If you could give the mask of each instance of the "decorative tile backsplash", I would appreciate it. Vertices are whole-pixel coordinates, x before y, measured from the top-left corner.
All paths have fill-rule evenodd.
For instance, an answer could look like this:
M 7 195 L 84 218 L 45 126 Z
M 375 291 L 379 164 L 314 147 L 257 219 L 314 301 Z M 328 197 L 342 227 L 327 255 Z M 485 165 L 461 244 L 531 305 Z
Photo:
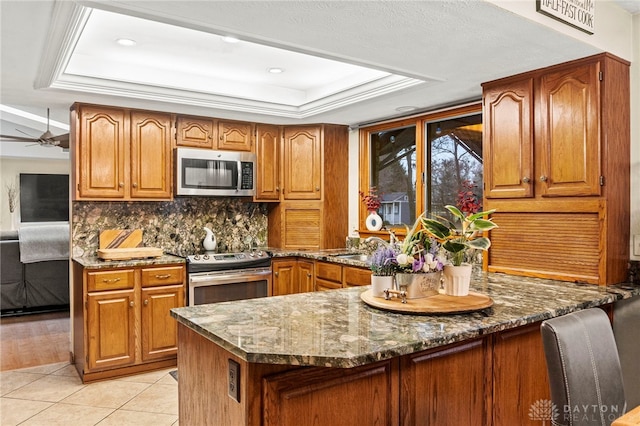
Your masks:
M 211 228 L 217 238 L 219 250 L 241 250 L 253 246 L 265 246 L 267 242 L 267 204 L 245 202 L 238 198 L 221 198 L 179 197 L 172 201 L 162 202 L 72 202 L 72 223 L 73 257 L 94 256 L 98 248 L 100 231 L 110 229 L 143 229 L 143 246 L 162 248 L 165 252 L 185 256 L 189 254 L 205 252 L 202 244 L 205 234 L 203 227 Z

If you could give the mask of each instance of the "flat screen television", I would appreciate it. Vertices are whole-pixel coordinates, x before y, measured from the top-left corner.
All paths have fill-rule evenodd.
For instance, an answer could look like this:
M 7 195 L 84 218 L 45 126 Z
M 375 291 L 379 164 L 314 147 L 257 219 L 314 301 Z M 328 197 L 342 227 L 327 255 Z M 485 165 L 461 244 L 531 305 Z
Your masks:
M 65 222 L 69 222 L 69 175 L 65 174 L 28 174 L 20 173 L 20 220 L 22 223 L 31 222 L 56 222 L 60 221 Z

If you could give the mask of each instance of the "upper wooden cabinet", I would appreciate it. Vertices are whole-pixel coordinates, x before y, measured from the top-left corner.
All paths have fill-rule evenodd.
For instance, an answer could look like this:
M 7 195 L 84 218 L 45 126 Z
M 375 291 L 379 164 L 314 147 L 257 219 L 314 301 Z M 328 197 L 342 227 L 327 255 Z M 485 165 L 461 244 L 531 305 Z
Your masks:
M 304 127 L 288 127 L 284 129 L 283 148 L 283 195 L 285 200 L 321 200 L 321 189 L 322 181 L 321 176 L 323 163 L 322 158 L 322 150 L 321 129 L 317 126 L 308 126 Z
M 131 198 L 140 198 L 170 199 L 172 195 L 172 179 L 171 139 L 172 131 L 170 114 L 131 111 Z
M 601 152 L 599 119 L 601 62 L 595 62 L 565 67 L 539 74 L 526 74 L 515 78 L 484 84 L 484 116 L 485 142 L 484 147 L 486 198 L 511 198 L 577 196 L 598 196 L 601 192 Z
M 217 128 L 215 127 L 214 120 L 210 118 L 183 116 L 178 116 L 176 122 L 176 145 L 180 146 L 213 149 L 217 146 Z
M 328 125 L 284 127 L 280 153 L 281 172 L 279 182 L 280 203 L 270 210 L 269 217 L 268 237 L 270 246 L 284 248 L 312 248 L 319 249 L 344 247 L 348 224 L 348 136 L 346 126 Z M 258 163 L 264 160 L 258 155 Z
M 170 114 L 88 105 L 75 104 L 72 108 L 72 163 L 74 167 L 73 183 L 75 200 L 111 200 L 148 199 L 163 200 L 172 199 L 172 169 L 171 148 L 172 122 Z
M 257 160 L 256 183 L 256 193 L 254 197 L 256 201 L 280 201 L 280 153 L 281 129 L 279 126 L 259 124 L 256 127 L 256 143 L 255 148 Z
M 499 227 L 490 232 L 492 246 L 485 258 L 485 269 L 491 272 L 500 272 L 598 284 L 616 284 L 626 280 L 630 232 L 630 98 L 629 63 L 612 55 L 605 53 L 483 84 L 484 108 L 484 129 L 485 209 L 497 209 L 492 218 Z
M 539 112 L 536 133 L 539 143 L 539 169 L 538 178 L 541 197 L 562 196 L 600 196 L 601 169 L 600 165 L 601 153 L 599 119 L 600 115 L 600 77 L 601 61 L 596 62 L 573 66 L 553 72 L 546 73 L 540 76 L 538 96 Z
M 485 197 L 490 198 L 501 198 L 532 197 L 534 184 L 533 153 L 533 79 L 529 77 L 518 81 L 488 85 L 484 89 L 484 142 L 483 147 L 485 190 Z
M 72 112 L 75 116 L 72 125 L 71 137 L 76 139 L 71 145 L 75 168 L 75 199 L 98 198 L 109 198 L 124 199 L 126 195 L 125 188 L 125 182 L 128 178 L 128 154 L 127 150 L 129 146 L 128 119 L 126 109 L 86 106 L 77 106 Z
M 252 143 L 254 131 L 254 125 L 251 123 L 228 121 L 218 121 L 218 139 L 217 149 L 225 150 L 244 151 L 252 152 Z

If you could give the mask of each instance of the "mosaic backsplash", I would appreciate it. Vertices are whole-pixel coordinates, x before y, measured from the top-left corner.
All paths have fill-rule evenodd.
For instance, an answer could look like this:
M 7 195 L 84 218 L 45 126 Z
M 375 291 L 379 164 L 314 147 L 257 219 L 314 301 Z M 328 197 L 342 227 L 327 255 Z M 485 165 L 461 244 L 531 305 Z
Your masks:
M 230 250 L 241 250 L 267 244 L 267 204 L 243 202 L 241 198 L 215 198 L 182 197 L 166 202 L 72 202 L 72 223 L 73 257 L 94 256 L 98 248 L 100 231 L 110 229 L 143 229 L 143 246 L 162 248 L 165 252 L 182 256 L 204 252 L 202 241 L 206 234 L 202 227 L 208 227 L 213 231 L 217 239 L 219 251 Z

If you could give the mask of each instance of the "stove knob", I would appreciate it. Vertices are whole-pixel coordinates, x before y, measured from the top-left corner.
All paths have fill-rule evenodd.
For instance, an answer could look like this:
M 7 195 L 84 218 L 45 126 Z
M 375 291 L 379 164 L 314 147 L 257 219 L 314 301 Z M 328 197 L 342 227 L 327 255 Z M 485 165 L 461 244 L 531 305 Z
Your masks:
M 255 258 L 255 253 L 253 252 L 251 252 L 250 251 L 249 256 L 253 258 L 254 256 Z
M 197 261 L 200 260 L 200 256 L 197 254 L 193 256 L 193 260 Z
M 208 260 L 210 258 L 208 254 L 204 254 L 203 256 L 203 260 Z
M 262 257 L 263 256 L 263 252 L 260 250 L 255 254 L 259 257 Z

